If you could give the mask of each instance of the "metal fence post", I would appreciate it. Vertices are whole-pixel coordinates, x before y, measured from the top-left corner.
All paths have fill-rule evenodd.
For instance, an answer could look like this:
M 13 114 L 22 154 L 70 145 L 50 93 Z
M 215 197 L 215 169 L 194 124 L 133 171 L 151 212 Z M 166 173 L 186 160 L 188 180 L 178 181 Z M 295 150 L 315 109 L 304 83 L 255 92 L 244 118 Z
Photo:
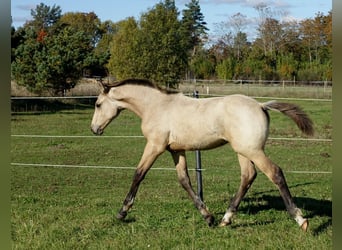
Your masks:
M 196 159 L 196 168 L 197 186 L 197 193 L 200 198 L 202 201 L 204 200 L 203 197 L 202 178 L 202 174 L 201 159 L 201 152 L 198 150 L 195 151 Z M 193 93 L 193 97 L 198 98 L 199 98 L 199 94 L 198 91 L 195 90 Z

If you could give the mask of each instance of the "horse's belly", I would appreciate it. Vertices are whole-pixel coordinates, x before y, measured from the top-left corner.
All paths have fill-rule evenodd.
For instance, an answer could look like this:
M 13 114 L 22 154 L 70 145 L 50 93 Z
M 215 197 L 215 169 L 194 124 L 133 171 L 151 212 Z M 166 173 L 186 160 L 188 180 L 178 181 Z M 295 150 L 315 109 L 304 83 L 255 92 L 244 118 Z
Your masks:
M 193 137 L 189 137 L 180 139 L 174 138 L 170 140 L 169 147 L 172 150 L 205 150 L 215 148 L 223 145 L 227 143 L 227 141 L 223 139 L 219 138 L 207 137 L 205 136 L 200 138 L 196 138 L 196 136 L 191 136 Z

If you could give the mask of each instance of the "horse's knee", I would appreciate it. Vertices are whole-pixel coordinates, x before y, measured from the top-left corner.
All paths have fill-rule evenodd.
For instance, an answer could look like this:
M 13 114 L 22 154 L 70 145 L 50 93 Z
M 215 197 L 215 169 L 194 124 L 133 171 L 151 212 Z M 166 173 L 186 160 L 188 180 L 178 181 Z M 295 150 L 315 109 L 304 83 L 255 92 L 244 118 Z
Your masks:
M 182 187 L 187 190 L 190 186 L 190 180 L 188 176 L 184 175 L 178 175 L 178 180 Z
M 178 180 L 180 184 L 181 184 L 184 189 L 189 190 L 187 189 L 191 188 L 190 179 L 186 169 L 186 165 L 178 165 L 176 166 L 177 172 Z

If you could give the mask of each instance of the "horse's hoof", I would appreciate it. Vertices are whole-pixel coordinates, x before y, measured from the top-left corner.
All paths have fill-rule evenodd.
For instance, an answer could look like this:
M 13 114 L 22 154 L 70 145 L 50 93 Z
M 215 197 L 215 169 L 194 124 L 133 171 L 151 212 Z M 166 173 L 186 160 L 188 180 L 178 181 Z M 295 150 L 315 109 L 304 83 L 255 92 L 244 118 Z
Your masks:
M 231 222 L 224 221 L 220 221 L 222 222 L 219 224 L 219 227 L 225 227 L 231 224 Z
M 116 217 L 118 220 L 122 220 L 127 216 L 127 212 L 120 211 L 117 215 Z
M 309 223 L 308 219 L 304 219 L 304 221 L 301 226 L 301 229 L 305 232 L 307 232 L 307 230 Z
M 215 220 L 213 216 L 211 215 L 209 215 L 205 217 L 205 219 L 209 227 L 212 227 L 214 224 L 214 220 Z

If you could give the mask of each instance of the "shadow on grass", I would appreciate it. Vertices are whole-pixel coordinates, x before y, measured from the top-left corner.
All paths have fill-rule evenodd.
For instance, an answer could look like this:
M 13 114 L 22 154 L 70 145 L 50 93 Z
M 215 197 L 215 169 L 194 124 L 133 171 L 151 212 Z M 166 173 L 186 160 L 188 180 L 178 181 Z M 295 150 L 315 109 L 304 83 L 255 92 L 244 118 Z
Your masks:
M 120 224 L 124 225 L 125 224 L 130 224 L 136 222 L 136 219 L 133 217 L 129 217 L 121 220 L 116 218 L 117 217 L 113 216 L 112 221 L 112 225 Z
M 330 217 L 324 223 L 320 225 L 316 228 L 312 229 L 314 235 L 317 235 L 326 231 L 327 228 L 332 225 L 332 201 L 328 200 L 322 200 L 306 197 L 294 197 L 294 201 L 298 207 L 306 211 L 305 213 L 305 217 L 310 219 L 318 216 L 321 217 Z M 274 209 L 282 211 L 286 210 L 283 200 L 280 196 L 263 194 L 261 196 L 251 197 L 246 197 L 243 201 L 246 205 L 246 203 L 249 205 L 242 206 L 238 211 L 243 212 L 250 214 L 256 214 L 261 211 L 265 210 Z
M 263 225 L 267 225 L 275 223 L 276 222 L 272 220 L 268 220 L 268 221 L 257 222 L 249 223 L 244 223 L 234 224 L 234 221 L 230 226 L 230 228 L 234 229 L 241 228 L 257 226 Z

